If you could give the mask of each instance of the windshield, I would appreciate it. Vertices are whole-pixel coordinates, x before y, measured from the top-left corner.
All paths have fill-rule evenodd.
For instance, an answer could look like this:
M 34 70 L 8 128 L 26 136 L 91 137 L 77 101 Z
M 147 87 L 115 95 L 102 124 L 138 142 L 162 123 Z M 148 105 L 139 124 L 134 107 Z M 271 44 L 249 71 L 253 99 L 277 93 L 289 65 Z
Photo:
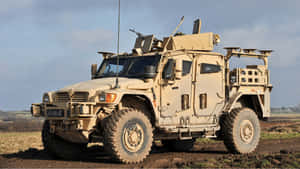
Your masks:
M 97 78 L 106 77 L 115 77 L 118 70 L 119 77 L 138 78 L 142 78 L 144 74 L 144 70 L 145 66 L 154 66 L 156 71 L 160 58 L 159 54 L 153 56 L 146 56 L 130 57 L 124 58 L 120 57 L 119 60 L 119 67 L 117 70 L 117 59 L 116 57 L 103 60 L 103 61 L 99 69 L 97 74 Z

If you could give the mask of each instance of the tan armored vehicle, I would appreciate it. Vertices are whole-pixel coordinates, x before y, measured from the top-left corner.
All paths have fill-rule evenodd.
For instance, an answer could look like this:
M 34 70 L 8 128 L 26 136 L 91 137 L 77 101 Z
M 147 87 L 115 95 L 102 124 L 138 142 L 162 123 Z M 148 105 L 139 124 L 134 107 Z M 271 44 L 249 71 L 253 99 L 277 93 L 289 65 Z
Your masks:
M 155 140 L 160 140 L 163 145 L 175 151 L 187 151 L 191 149 L 196 139 L 205 137 L 223 139 L 228 151 L 232 153 L 250 153 L 255 151 L 260 139 L 260 120 L 270 117 L 270 92 L 272 88 L 269 77 L 268 60 L 272 50 L 260 50 L 258 54 L 255 49 L 225 48 L 228 52 L 225 56 L 219 53 L 213 52 L 214 47 L 220 40 L 219 35 L 212 33 L 200 33 L 201 21 L 195 20 L 193 34 L 184 35 L 180 32 L 160 40 L 151 35 L 144 36 L 139 33 L 131 53 L 114 54 L 107 52 L 98 52 L 104 56 L 101 65 L 93 64 L 91 72 L 92 76 L 91 80 L 65 87 L 57 91 L 44 93 L 43 102 L 39 104 L 32 104 L 32 113 L 34 117 L 44 116 L 45 121 L 42 133 L 42 138 L 45 149 L 50 153 L 59 157 L 68 158 L 78 158 L 89 142 L 102 142 L 106 150 L 116 159 L 125 163 L 137 163 L 143 161 L 148 155 Z M 264 60 L 264 65 L 249 65 L 244 68 L 230 69 L 229 63 L 231 56 L 244 57 L 250 57 Z

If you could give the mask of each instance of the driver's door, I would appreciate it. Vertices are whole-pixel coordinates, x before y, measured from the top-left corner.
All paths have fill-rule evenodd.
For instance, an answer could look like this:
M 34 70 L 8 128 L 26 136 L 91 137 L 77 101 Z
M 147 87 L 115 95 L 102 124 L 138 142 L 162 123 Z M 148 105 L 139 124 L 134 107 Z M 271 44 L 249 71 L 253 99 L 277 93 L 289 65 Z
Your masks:
M 172 117 L 176 115 L 176 113 L 178 113 L 186 110 L 190 108 L 191 106 L 191 79 L 192 77 L 190 72 L 191 68 L 192 62 L 189 58 L 184 58 L 184 56 L 182 56 L 183 59 L 179 61 L 182 62 L 182 66 L 181 79 L 175 79 L 175 67 L 175 60 L 169 59 L 167 63 L 165 65 L 162 75 L 163 75 L 162 79 L 161 90 L 161 116 L 164 117 Z M 167 77 L 163 77 L 165 73 Z

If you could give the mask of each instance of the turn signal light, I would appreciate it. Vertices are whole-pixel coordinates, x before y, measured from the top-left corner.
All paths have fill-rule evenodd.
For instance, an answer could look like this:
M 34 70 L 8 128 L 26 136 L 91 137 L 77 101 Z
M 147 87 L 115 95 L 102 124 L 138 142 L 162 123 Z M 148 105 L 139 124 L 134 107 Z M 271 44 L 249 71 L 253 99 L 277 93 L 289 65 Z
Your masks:
M 99 96 L 99 100 L 100 102 L 113 103 L 116 99 L 117 95 L 113 93 L 104 93 Z
M 116 94 L 112 93 L 107 93 L 106 96 L 106 102 L 111 103 L 115 101 L 116 99 Z

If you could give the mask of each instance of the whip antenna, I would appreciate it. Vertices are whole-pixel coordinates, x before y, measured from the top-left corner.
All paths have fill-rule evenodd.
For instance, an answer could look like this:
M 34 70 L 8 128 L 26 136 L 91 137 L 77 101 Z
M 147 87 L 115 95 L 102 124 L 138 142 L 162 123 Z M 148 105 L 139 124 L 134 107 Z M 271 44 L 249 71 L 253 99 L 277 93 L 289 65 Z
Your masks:
M 184 16 L 182 16 L 180 22 L 172 33 L 169 37 L 164 47 L 163 51 L 165 52 L 169 43 L 170 39 L 174 36 L 178 29 L 180 27 L 184 20 Z
M 118 78 L 119 74 L 119 54 L 120 38 L 120 0 L 118 0 L 118 29 L 117 44 L 117 66 L 116 77 L 116 81 L 115 88 L 120 88 L 119 83 L 119 76 Z

